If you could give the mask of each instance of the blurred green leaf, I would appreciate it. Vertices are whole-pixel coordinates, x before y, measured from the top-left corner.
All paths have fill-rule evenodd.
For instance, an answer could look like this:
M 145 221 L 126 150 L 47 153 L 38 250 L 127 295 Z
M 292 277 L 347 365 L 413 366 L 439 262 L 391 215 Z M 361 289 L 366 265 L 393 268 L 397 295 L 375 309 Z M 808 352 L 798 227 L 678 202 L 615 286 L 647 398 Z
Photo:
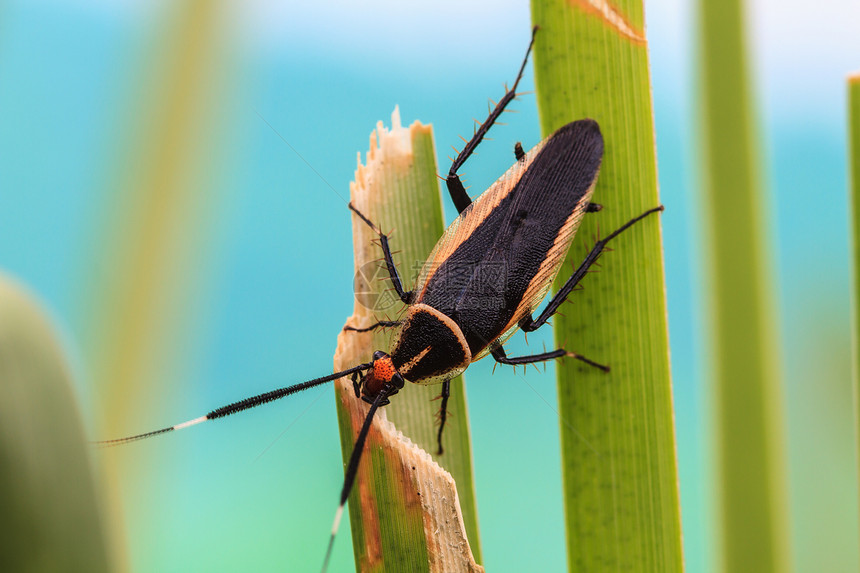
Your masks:
M 87 447 L 67 364 L 53 327 L 38 304 L 18 284 L 0 274 L 0 384 L 2 391 L 0 402 L 0 571 L 12 573 L 46 572 L 106 572 L 110 570 L 108 550 Z
M 783 402 L 776 350 L 778 338 L 773 302 L 775 298 L 770 272 L 772 264 L 766 245 L 765 206 L 750 87 L 742 1 L 736 0 L 717 2 L 701 0 L 699 6 L 701 96 L 700 111 L 703 134 L 704 170 L 702 212 L 706 234 L 708 305 L 710 324 L 710 353 L 716 433 L 717 494 L 720 536 L 719 570 L 773 572 L 789 570 L 786 470 L 784 447 Z
M 853 354 L 854 368 L 853 375 L 854 379 L 855 416 L 860 419 L 860 74 L 854 74 L 848 78 L 848 119 L 849 153 L 848 157 L 850 184 L 850 202 L 852 209 L 853 250 L 853 306 L 854 310 L 853 325 Z M 856 427 L 860 428 L 860 420 Z

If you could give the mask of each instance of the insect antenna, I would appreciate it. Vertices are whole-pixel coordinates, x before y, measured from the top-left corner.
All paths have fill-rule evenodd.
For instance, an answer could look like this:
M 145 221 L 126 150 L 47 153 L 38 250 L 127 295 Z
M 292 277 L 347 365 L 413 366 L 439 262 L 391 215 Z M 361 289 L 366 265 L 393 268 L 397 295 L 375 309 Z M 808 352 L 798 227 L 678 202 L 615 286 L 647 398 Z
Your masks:
M 372 367 L 372 363 L 364 363 L 343 371 L 297 384 L 274 390 L 238 401 L 214 410 L 203 416 L 172 426 L 128 437 L 92 442 L 96 445 L 107 447 L 133 442 L 176 430 L 180 430 L 206 421 L 224 417 L 267 403 L 354 373 L 359 371 L 366 370 Z
M 354 483 L 364 446 L 374 415 L 380 406 L 388 403 L 387 397 L 395 390 L 395 386 L 387 382 L 372 402 L 361 429 L 350 457 L 345 476 L 339 504 L 334 519 L 330 538 L 321 571 L 326 572 L 331 555 L 335 538 L 338 530 L 345 506 Z

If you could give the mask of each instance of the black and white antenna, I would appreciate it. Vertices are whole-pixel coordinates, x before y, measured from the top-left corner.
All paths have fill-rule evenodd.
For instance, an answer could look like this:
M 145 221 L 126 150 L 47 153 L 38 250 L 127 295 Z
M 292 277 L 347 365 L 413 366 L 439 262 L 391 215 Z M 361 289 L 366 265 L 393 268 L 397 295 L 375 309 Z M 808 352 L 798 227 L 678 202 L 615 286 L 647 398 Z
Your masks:
M 238 401 L 212 411 L 207 414 L 182 423 L 160 429 L 128 437 L 93 442 L 97 445 L 102 446 L 114 446 L 144 439 L 176 430 L 180 430 L 211 420 L 220 418 L 268 403 L 293 394 L 372 367 L 371 363 L 358 365 L 343 371 L 290 386 L 274 390 Z

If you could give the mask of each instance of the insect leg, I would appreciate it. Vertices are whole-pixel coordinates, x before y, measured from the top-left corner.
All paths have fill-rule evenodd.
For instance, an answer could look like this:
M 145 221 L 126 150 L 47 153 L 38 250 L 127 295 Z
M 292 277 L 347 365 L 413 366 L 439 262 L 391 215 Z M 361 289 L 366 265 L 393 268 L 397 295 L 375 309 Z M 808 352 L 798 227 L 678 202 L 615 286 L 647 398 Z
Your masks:
M 611 369 L 608 366 L 597 363 L 579 354 L 562 349 L 558 349 L 554 351 L 531 355 L 518 357 L 507 357 L 503 348 L 499 346 L 490 351 L 497 362 L 510 365 L 527 364 L 545 361 L 566 356 L 577 359 L 589 365 L 600 369 L 607 372 Z
M 445 380 L 442 385 L 441 400 L 441 405 L 439 414 L 440 424 L 437 436 L 437 442 L 438 446 L 437 455 L 443 455 L 442 436 L 443 430 L 445 426 L 447 418 L 447 406 L 450 393 L 450 380 Z
M 378 408 L 389 403 L 387 397 L 396 392 L 397 388 L 390 384 L 386 384 L 372 402 L 356 441 L 347 466 L 339 504 L 334 520 L 331 533 L 322 568 L 323 573 L 327 570 L 334 542 L 339 526 L 345 505 L 348 499 L 356 477 L 360 460 L 363 452 L 366 439 L 374 416 Z
M 362 332 L 366 332 L 374 330 L 380 327 L 391 327 L 399 325 L 401 323 L 398 321 L 380 321 L 367 327 L 362 328 L 358 328 L 350 326 L 344 326 L 343 330 L 347 331 Z
M 518 162 L 524 159 L 526 155 L 525 151 L 523 150 L 521 142 L 516 142 L 514 148 L 515 157 Z
M 358 372 L 354 372 L 351 376 L 351 380 L 353 387 L 354 393 L 356 398 L 360 398 L 361 390 L 361 386 L 364 380 L 363 376 Z
M 388 237 L 374 224 L 350 203 L 349 208 L 355 213 L 378 235 L 388 271 L 395 290 L 402 302 L 406 304 L 410 303 L 412 291 L 405 291 L 393 260 L 393 256 L 388 243 Z
M 501 99 L 485 121 L 475 132 L 471 139 L 459 153 L 452 165 L 446 180 L 446 186 L 459 213 L 471 204 L 471 200 L 466 191 L 457 173 L 460 168 L 475 150 L 491 127 L 508 105 L 516 96 L 516 90 L 523 74 L 538 28 L 534 27 L 532 33 L 532 37 L 518 74 L 512 87 Z
M 661 211 L 665 208 L 661 205 L 653 208 L 630 220 L 605 238 L 598 241 L 579 266 L 551 300 L 536 321 L 529 315 L 518 324 L 524 332 L 531 332 L 542 326 L 557 310 L 577 284 L 583 279 L 589 269 L 597 260 L 604 249 L 607 243 L 634 224 L 651 214 Z

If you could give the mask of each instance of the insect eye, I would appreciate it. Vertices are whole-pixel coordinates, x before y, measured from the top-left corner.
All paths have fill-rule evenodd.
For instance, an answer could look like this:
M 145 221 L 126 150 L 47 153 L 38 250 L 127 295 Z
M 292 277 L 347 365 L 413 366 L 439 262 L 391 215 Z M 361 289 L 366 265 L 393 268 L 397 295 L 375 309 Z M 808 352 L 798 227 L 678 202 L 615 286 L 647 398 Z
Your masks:
M 378 350 L 373 353 L 372 357 L 374 361 L 384 358 L 386 355 L 386 353 L 382 351 Z

